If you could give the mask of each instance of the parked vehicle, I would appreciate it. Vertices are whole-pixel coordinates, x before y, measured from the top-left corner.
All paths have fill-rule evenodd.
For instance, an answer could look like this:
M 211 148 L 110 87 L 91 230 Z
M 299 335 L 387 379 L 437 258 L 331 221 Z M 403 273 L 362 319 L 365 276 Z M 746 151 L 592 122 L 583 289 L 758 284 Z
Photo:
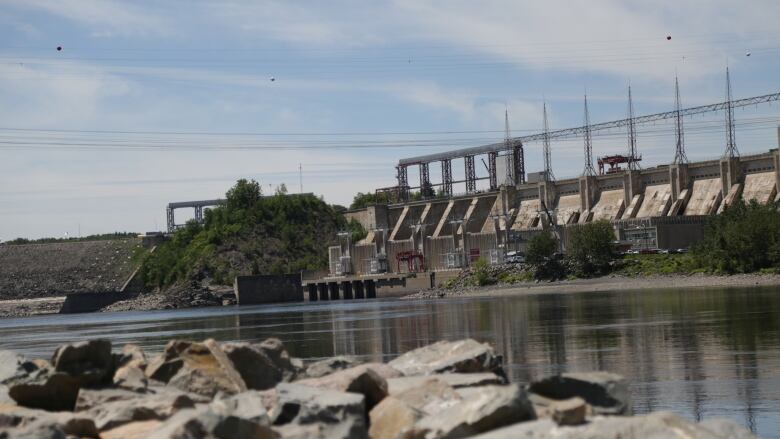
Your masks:
M 506 253 L 505 258 L 505 262 L 508 263 L 524 263 L 525 261 L 525 256 L 521 252 L 515 251 L 511 251 Z

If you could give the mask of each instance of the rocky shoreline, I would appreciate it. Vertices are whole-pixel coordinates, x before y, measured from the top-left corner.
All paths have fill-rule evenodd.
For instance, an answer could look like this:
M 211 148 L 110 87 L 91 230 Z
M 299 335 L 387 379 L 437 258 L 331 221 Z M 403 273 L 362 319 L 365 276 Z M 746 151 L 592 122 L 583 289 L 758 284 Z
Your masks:
M 352 357 L 335 357 L 309 364 L 290 356 L 279 339 L 269 339 L 259 344 L 171 340 L 160 355 L 149 356 L 134 344 L 113 351 L 109 340 L 95 340 L 60 346 L 50 360 L 25 359 L 8 350 L 0 352 L 0 438 L 92 438 L 115 439 L 152 438 L 392 438 L 419 439 L 472 437 L 489 438 L 647 438 L 754 438 L 747 430 L 728 420 L 707 420 L 697 423 L 664 411 L 633 417 L 627 381 L 620 376 L 607 372 L 571 373 L 548 377 L 531 383 L 510 383 L 502 367 L 502 360 L 489 345 L 472 340 L 444 341 L 410 351 L 387 363 L 360 363 Z

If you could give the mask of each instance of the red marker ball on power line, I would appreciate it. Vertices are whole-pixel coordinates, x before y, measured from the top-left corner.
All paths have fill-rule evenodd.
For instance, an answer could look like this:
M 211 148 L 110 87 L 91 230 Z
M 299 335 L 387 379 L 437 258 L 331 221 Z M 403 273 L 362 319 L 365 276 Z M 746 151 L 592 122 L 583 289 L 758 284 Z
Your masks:
M 667 40 L 671 40 L 672 38 L 669 34 L 666 38 Z
M 61 46 L 57 46 L 56 50 L 58 51 L 62 51 L 62 47 Z

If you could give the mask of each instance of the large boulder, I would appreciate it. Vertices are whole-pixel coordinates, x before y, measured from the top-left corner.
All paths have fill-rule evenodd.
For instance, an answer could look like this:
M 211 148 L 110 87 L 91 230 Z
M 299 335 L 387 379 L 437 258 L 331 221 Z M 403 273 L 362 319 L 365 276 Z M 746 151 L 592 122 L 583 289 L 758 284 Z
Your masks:
M 365 419 L 365 404 L 363 395 L 355 393 L 342 392 L 291 383 L 280 383 L 275 390 L 275 404 L 270 413 L 270 417 L 274 425 L 282 428 L 282 431 L 291 430 L 300 432 L 302 429 L 291 427 L 282 427 L 291 424 L 303 426 L 318 425 L 317 430 L 320 437 L 345 438 L 367 438 L 367 429 Z M 310 431 L 311 427 L 303 430 Z
M 148 377 L 185 391 L 211 397 L 220 392 L 227 394 L 235 394 L 246 390 L 246 385 L 241 376 L 216 341 L 210 339 L 200 343 L 176 341 L 169 342 L 163 353 L 149 362 L 145 372 Z
M 135 365 L 131 364 L 128 364 L 117 369 L 113 378 L 113 382 L 116 387 L 141 392 L 146 390 L 149 385 L 149 381 L 142 369 Z
M 140 346 L 133 344 L 127 344 L 122 347 L 122 351 L 114 355 L 114 362 L 117 369 L 125 366 L 132 365 L 142 370 L 146 367 L 148 360 L 145 353 Z
M 389 366 L 379 363 L 368 363 L 348 369 L 341 370 L 318 378 L 312 378 L 296 381 L 296 384 L 345 392 L 364 394 L 367 411 L 372 408 L 388 395 L 386 377 L 397 377 L 401 374 Z
M 267 355 L 265 350 L 258 344 L 240 343 L 224 343 L 221 348 L 227 356 L 246 384 L 247 388 L 257 390 L 265 390 L 273 387 L 285 378 L 285 371 Z
M 355 357 L 349 356 L 334 356 L 336 357 L 327 358 L 310 364 L 306 367 L 305 376 L 309 378 L 316 378 L 331 374 L 340 370 L 348 369 L 363 363 Z
M 517 438 L 532 439 L 643 439 L 648 438 L 681 439 L 746 439 L 755 438 L 749 432 L 730 421 L 720 421 L 715 424 L 719 430 L 711 430 L 711 424 L 704 423 L 698 424 L 692 421 L 685 420 L 669 412 L 657 412 L 642 416 L 625 417 L 621 416 L 596 417 L 586 424 L 578 427 L 559 426 L 549 419 L 520 423 L 475 437 L 482 439 L 513 439 Z
M 592 407 L 595 414 L 614 415 L 623 415 L 631 413 L 628 383 L 621 375 L 607 372 L 588 372 L 584 373 L 566 373 L 549 377 L 533 382 L 529 385 L 529 392 L 554 400 L 562 400 L 577 397 L 584 399 Z
M 188 394 L 172 388 L 159 388 L 156 393 L 141 394 L 117 389 L 93 390 L 81 390 L 76 409 L 93 419 L 98 430 L 102 431 L 114 429 L 125 424 L 141 421 L 158 420 L 164 420 L 181 410 L 196 408 L 197 403 L 204 403 L 209 401 L 197 395 Z
M 292 381 L 303 372 L 303 364 L 300 359 L 291 357 L 285 348 L 281 340 L 272 337 L 265 340 L 257 345 L 274 363 L 278 369 L 282 371 L 283 377 L 283 381 L 288 382 Z
M 216 400 L 210 404 L 211 410 L 218 414 L 234 416 L 264 425 L 270 425 L 270 419 L 265 408 L 266 401 L 261 393 L 257 392 L 248 391 L 226 398 Z
M 63 372 L 73 376 L 81 377 L 85 384 L 107 384 L 113 376 L 114 370 L 114 359 L 111 351 L 112 347 L 110 341 L 103 339 L 97 339 L 60 346 L 55 352 L 52 359 L 52 364 L 56 372 Z
M 434 415 L 461 402 L 462 398 L 453 387 L 438 378 L 428 376 L 426 381 L 421 382 L 416 386 L 397 393 L 384 399 L 370 411 L 370 427 L 369 434 L 371 438 L 383 438 L 390 439 L 410 434 L 414 429 L 414 425 L 425 416 Z
M 27 407 L 54 411 L 73 410 L 79 390 L 84 387 L 102 386 L 110 383 L 114 372 L 114 361 L 111 352 L 111 343 L 106 340 L 92 340 L 61 346 L 55 351 L 50 368 L 45 362 L 25 362 L 21 364 L 26 373 L 18 373 L 5 380 L 9 396 L 20 405 Z
M 470 388 L 463 400 L 452 406 L 436 413 L 425 417 L 416 423 L 412 437 L 439 438 L 451 438 L 466 437 L 516 423 L 535 419 L 535 412 L 523 388 L 517 384 L 498 386 L 487 386 Z
M 502 368 L 502 357 L 495 355 L 492 346 L 485 343 L 480 343 L 472 339 L 466 339 L 457 341 L 442 341 L 410 351 L 387 363 L 406 376 L 437 374 L 448 372 L 461 373 L 468 373 L 491 372 L 501 377 L 506 381 L 506 375 Z

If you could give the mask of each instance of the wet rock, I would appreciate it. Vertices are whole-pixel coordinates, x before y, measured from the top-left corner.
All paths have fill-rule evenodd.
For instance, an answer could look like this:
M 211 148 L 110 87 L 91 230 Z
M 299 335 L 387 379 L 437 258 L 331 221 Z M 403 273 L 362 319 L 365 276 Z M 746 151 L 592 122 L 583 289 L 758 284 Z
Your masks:
M 367 411 L 372 408 L 388 395 L 386 379 L 382 376 L 399 376 L 400 373 L 386 365 L 378 363 L 368 363 L 348 369 L 338 371 L 334 373 L 317 378 L 312 378 L 296 381 L 296 384 L 305 385 L 314 387 L 334 390 L 342 392 L 349 392 L 358 393 L 364 395 Z
M 410 351 L 387 363 L 405 375 L 425 375 L 449 372 L 464 373 L 492 372 L 505 379 L 505 374 L 501 366 L 503 358 L 495 355 L 491 345 L 480 343 L 472 339 L 466 339 L 458 341 L 442 341 Z
M 532 406 L 525 392 L 518 384 L 500 386 L 488 386 L 469 388 L 468 396 L 458 403 L 435 414 L 426 416 L 415 425 L 414 431 L 415 437 L 436 438 L 444 438 L 465 437 L 488 431 L 515 423 L 535 419 L 535 414 Z
M 268 356 L 260 346 L 247 343 L 226 343 L 222 345 L 222 349 L 227 356 L 246 384 L 247 388 L 257 390 L 263 390 L 271 388 L 283 380 L 284 376 L 283 372 Z
M 268 426 L 259 424 L 255 422 L 235 416 L 215 413 L 211 408 L 201 408 L 184 410 L 177 413 L 149 434 L 149 439 L 178 439 L 201 438 L 234 439 L 270 439 L 280 437 Z
M 579 425 L 585 422 L 585 420 L 587 413 L 587 404 L 581 397 L 575 397 L 566 400 L 554 402 L 550 407 L 552 420 L 559 425 Z
M 128 364 L 117 369 L 114 375 L 113 380 L 114 385 L 120 388 L 136 391 L 145 391 L 149 384 L 148 379 L 142 369 L 132 364 Z
M 354 393 L 341 392 L 297 384 L 281 383 L 276 388 L 276 404 L 269 415 L 275 426 L 282 426 L 288 424 L 305 425 L 320 425 L 324 437 L 343 438 L 364 438 L 367 434 L 365 418 L 365 404 L 363 395 Z
M 566 373 L 549 377 L 533 382 L 529 386 L 529 391 L 547 398 L 559 400 L 580 397 L 592 406 L 595 414 L 614 415 L 619 415 L 631 414 L 630 402 L 627 382 L 622 376 L 607 372 L 589 372 L 585 373 Z
M 309 378 L 316 378 L 331 374 L 335 372 L 353 367 L 361 364 L 361 361 L 352 356 L 337 356 L 335 357 L 329 358 L 312 363 L 306 368 L 305 375 Z
M 625 417 L 621 416 L 596 417 L 587 424 L 578 427 L 564 426 L 557 426 L 552 420 L 541 420 L 516 424 L 478 436 L 479 439 L 512 439 L 521 437 L 527 439 L 638 439 L 643 438 L 697 439 L 754 438 L 749 432 L 727 421 L 735 430 L 714 432 L 708 428 L 706 423 L 698 424 L 681 418 L 669 412 L 657 412 L 642 416 Z
M 471 387 L 495 384 L 503 384 L 503 379 L 492 373 L 471 373 L 467 374 L 453 373 L 444 373 L 435 375 L 435 379 L 442 381 L 455 388 Z M 425 375 L 421 376 L 412 376 L 392 378 L 387 378 L 388 388 L 388 394 L 393 395 L 421 385 L 432 378 L 432 376 Z
M 211 397 L 220 392 L 228 394 L 235 394 L 246 390 L 246 385 L 241 376 L 217 343 L 212 339 L 199 343 L 176 341 L 169 342 L 163 353 L 149 362 L 146 371 L 148 377 L 185 391 Z

